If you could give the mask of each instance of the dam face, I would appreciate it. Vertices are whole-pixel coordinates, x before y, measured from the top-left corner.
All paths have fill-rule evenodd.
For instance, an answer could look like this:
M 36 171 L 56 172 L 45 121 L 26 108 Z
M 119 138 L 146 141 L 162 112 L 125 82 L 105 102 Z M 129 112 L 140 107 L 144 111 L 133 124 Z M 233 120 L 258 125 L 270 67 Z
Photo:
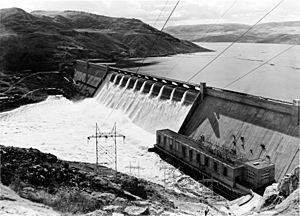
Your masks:
M 157 129 L 161 129 L 167 127 L 177 131 L 180 127 L 192 104 L 196 98 L 199 92 L 194 85 L 186 85 L 179 81 L 169 80 L 159 77 L 154 77 L 144 74 L 136 74 L 132 72 L 121 70 L 117 68 L 107 67 L 103 65 L 90 64 L 78 61 L 74 78 L 80 91 L 88 96 L 93 96 L 99 103 L 103 104 L 107 107 L 125 114 L 136 124 L 149 132 L 154 133 Z
M 265 98 L 209 87 L 205 91 L 203 99 L 197 98 L 179 131 L 179 133 L 195 140 L 204 139 L 212 145 L 234 150 L 237 156 L 250 161 L 261 159 L 269 162 L 275 164 L 275 180 L 278 181 L 293 170 L 299 163 L 300 130 L 299 119 L 300 107 L 296 100 L 292 103 Z
M 183 96 L 181 101 L 176 101 L 170 96 L 174 88 L 150 80 L 142 79 L 125 75 L 108 74 L 108 76 L 101 87 L 101 89 L 95 96 L 96 100 L 107 107 L 117 111 L 120 111 L 127 115 L 134 123 L 146 130 L 153 133 L 159 128 L 169 127 L 178 130 L 184 119 L 191 105 Z
M 259 159 L 268 160 L 275 165 L 275 180 L 277 181 L 283 177 L 299 164 L 300 129 L 299 125 L 300 113 L 300 103 L 295 100 L 294 104 L 230 91 L 186 83 L 161 77 L 154 77 L 144 74 L 136 74 L 132 72 L 78 61 L 74 78 L 77 82 L 79 90 L 88 96 L 95 96 L 98 101 L 115 110 L 123 112 L 136 124 L 153 133 L 157 130 L 168 128 L 194 140 L 204 139 L 214 145 L 235 150 L 238 156 L 251 160 Z

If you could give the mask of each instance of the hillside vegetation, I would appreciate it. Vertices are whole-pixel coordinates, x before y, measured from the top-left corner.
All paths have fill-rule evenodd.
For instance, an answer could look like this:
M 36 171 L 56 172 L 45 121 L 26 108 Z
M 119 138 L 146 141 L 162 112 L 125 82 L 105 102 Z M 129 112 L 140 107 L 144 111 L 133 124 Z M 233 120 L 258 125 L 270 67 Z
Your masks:
M 243 33 L 247 31 L 250 27 L 249 25 L 239 24 L 204 24 L 200 25 L 190 25 L 174 26 L 166 28 L 164 31 L 176 37 L 186 40 L 197 42 L 232 42 L 237 40 Z M 243 37 L 238 42 L 261 43 L 291 44 L 300 44 L 300 21 L 293 21 L 289 22 L 279 22 L 263 23 L 256 26 Z
M 0 145 L 0 166 L 1 170 L 0 189 L 2 193 L 0 196 L 0 215 L 43 215 L 83 215 L 87 216 L 100 215 L 183 215 L 198 215 L 208 207 L 212 215 L 219 216 L 224 215 L 222 211 L 214 207 L 199 193 L 192 194 L 190 190 L 186 189 L 185 193 L 180 193 L 157 184 L 122 173 L 117 172 L 109 168 L 99 165 L 96 172 L 95 164 L 79 162 L 62 161 L 54 155 L 31 148 L 27 149 L 23 148 L 9 147 Z M 58 212 L 50 211 L 46 211 L 45 206 L 49 206 Z M 8 187 L 15 191 L 20 197 L 11 191 Z M 35 206 L 30 202 L 28 200 L 35 202 Z M 220 204 L 226 201 L 221 199 Z
M 116 56 L 126 56 L 137 57 L 167 55 L 171 54 L 192 52 L 207 51 L 207 50 L 187 41 L 180 40 L 168 34 L 161 32 L 137 19 L 113 18 L 84 12 L 72 11 L 53 12 L 41 11 L 36 11 L 28 13 L 18 8 L 0 9 L 0 67 L 1 69 L 14 71 L 28 69 L 37 71 L 57 69 L 57 63 L 66 60 L 70 60 L 88 58 L 100 58 L 105 59 L 112 58 Z

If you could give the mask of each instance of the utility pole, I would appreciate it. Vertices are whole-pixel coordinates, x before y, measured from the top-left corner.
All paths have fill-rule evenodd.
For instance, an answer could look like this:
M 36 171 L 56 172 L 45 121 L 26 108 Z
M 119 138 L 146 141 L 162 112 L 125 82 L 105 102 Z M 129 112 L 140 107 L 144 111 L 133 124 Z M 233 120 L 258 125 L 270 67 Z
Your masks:
M 98 174 L 98 126 L 96 122 L 96 132 L 95 135 L 96 133 L 95 139 L 96 137 L 96 171 Z
M 98 125 L 96 122 L 96 130 L 95 135 L 89 136 L 87 138 L 89 141 L 92 137 L 93 138 L 96 140 L 96 172 L 98 173 L 99 154 L 99 148 L 100 146 L 100 150 L 104 150 L 103 152 L 108 154 L 105 150 L 108 147 L 100 145 L 99 146 L 98 138 L 103 138 L 108 139 L 109 137 L 113 138 L 114 142 L 114 165 L 116 172 L 117 170 L 117 156 L 118 158 L 117 151 L 117 138 L 123 138 L 123 140 L 125 139 L 125 135 L 119 134 L 117 133 L 117 129 L 116 122 L 111 132 L 100 132 L 99 127 L 98 129 Z M 111 156 L 113 155 L 108 155 Z
M 116 134 L 117 126 L 116 128 L 116 123 L 115 121 L 114 128 L 114 139 L 115 153 L 115 169 L 117 172 L 117 139 L 116 141 L 117 137 L 117 132 Z M 124 135 L 123 140 L 125 137 Z
M 140 164 L 138 161 L 137 165 L 132 165 L 131 162 L 130 160 L 129 165 L 130 166 L 127 166 L 124 168 L 129 169 L 129 174 L 132 175 L 137 175 L 137 177 L 140 177 L 140 171 L 142 168 L 141 169 Z M 137 169 L 137 174 L 136 172 Z

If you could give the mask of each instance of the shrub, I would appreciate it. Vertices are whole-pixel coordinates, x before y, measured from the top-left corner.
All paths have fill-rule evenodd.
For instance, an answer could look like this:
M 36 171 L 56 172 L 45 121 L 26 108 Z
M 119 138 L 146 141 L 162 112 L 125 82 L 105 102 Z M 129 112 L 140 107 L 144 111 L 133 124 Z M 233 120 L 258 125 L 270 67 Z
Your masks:
M 55 195 L 55 199 L 51 202 L 50 206 L 54 207 L 53 208 L 62 212 L 81 213 L 85 213 L 93 211 L 97 209 L 101 208 L 102 204 L 101 202 L 97 200 L 92 198 L 89 194 L 86 194 L 76 190 L 72 190 L 74 191 L 63 191 L 59 192 Z

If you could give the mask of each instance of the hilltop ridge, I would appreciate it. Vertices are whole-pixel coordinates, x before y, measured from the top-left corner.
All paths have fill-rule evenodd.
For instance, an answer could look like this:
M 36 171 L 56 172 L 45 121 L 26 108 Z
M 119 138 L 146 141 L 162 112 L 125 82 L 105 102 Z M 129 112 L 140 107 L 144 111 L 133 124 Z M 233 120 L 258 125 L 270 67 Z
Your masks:
M 37 71 L 57 69 L 58 63 L 66 60 L 70 60 L 90 58 L 99 58 L 108 59 L 117 56 L 125 56 L 136 57 L 170 55 L 170 54 L 209 51 L 190 42 L 178 39 L 166 33 L 164 33 L 137 19 L 117 18 L 104 16 L 85 12 L 75 11 L 33 11 L 31 14 L 19 8 L 0 9 L 1 20 L 0 25 L 0 39 L 1 43 L 0 52 L 0 67 L 5 70 L 10 70 L 15 71 L 28 69 Z
M 171 26 L 166 28 L 164 31 L 176 37 L 186 40 L 197 42 L 231 42 L 236 41 L 239 37 L 241 35 L 249 29 L 251 25 L 232 23 L 225 24 L 211 24 L 189 25 Z M 237 42 L 262 43 L 291 44 L 300 44 L 300 21 L 290 21 L 286 22 L 276 22 L 262 23 L 257 25 L 242 38 Z

